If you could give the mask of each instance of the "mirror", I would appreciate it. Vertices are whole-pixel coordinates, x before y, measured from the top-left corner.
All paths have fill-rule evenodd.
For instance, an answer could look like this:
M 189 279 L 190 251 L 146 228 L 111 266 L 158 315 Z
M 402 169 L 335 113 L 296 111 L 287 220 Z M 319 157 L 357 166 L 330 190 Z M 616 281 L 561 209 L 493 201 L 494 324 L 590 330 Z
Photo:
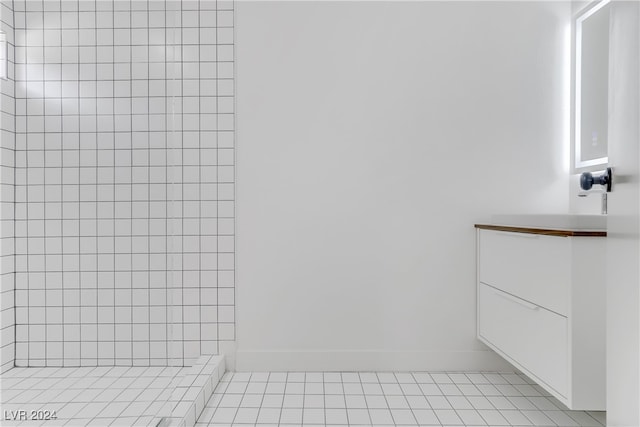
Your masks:
M 574 84 L 575 98 L 573 140 L 575 157 L 574 166 L 575 170 L 605 165 L 608 163 L 608 88 L 609 66 L 609 0 L 603 0 L 593 4 L 577 17 L 575 23 L 575 65 Z

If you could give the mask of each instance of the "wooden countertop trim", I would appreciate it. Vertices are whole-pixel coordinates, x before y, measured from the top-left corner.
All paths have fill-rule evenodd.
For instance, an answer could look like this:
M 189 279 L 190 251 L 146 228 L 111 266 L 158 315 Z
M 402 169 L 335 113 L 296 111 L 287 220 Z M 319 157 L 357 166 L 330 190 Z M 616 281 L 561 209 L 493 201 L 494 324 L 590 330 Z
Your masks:
M 607 237 L 607 231 L 566 230 L 535 228 L 508 226 L 494 225 L 482 224 L 475 224 L 475 228 L 480 229 L 499 231 L 519 233 L 533 234 L 563 237 Z

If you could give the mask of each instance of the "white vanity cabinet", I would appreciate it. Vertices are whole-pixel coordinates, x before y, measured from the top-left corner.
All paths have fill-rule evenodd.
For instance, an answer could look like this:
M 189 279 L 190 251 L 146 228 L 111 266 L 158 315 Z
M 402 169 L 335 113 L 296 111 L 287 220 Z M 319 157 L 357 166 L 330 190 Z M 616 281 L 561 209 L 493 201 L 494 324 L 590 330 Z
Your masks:
M 603 262 L 606 232 L 538 229 L 477 224 L 477 335 L 480 340 L 538 383 L 569 408 L 576 410 L 605 410 L 605 266 Z

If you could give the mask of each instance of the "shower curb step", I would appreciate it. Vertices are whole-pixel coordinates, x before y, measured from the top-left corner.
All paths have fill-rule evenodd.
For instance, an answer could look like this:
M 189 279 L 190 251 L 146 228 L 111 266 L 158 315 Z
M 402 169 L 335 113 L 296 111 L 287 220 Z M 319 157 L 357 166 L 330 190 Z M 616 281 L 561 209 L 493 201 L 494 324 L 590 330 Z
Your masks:
M 203 355 L 188 370 L 174 389 L 168 402 L 171 416 L 162 418 L 158 417 L 153 425 L 159 426 L 182 427 L 193 427 L 220 380 L 226 371 L 224 355 Z

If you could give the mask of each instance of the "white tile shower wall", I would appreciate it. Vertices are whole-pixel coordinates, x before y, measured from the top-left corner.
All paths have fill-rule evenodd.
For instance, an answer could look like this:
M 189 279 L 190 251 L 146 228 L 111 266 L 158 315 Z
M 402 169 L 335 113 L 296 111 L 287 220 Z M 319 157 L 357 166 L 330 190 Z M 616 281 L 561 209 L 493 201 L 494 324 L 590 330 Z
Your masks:
M 101 1 L 15 1 L 17 61 L 16 112 L 16 316 L 16 361 L 19 366 L 163 365 L 169 362 L 188 364 L 202 354 L 217 354 L 219 341 L 234 339 L 234 107 L 233 2 L 212 1 L 147 1 L 117 2 Z
M 0 80 L 0 90 L 1 94 L 0 103 L 1 118 L 0 143 L 0 281 L 0 373 L 14 367 L 15 330 L 14 289 L 14 205 L 15 121 L 15 102 L 13 66 L 14 56 L 14 42 L 13 1 L 1 1 L 0 6 L 0 28 L 6 37 L 9 67 L 7 79 Z

